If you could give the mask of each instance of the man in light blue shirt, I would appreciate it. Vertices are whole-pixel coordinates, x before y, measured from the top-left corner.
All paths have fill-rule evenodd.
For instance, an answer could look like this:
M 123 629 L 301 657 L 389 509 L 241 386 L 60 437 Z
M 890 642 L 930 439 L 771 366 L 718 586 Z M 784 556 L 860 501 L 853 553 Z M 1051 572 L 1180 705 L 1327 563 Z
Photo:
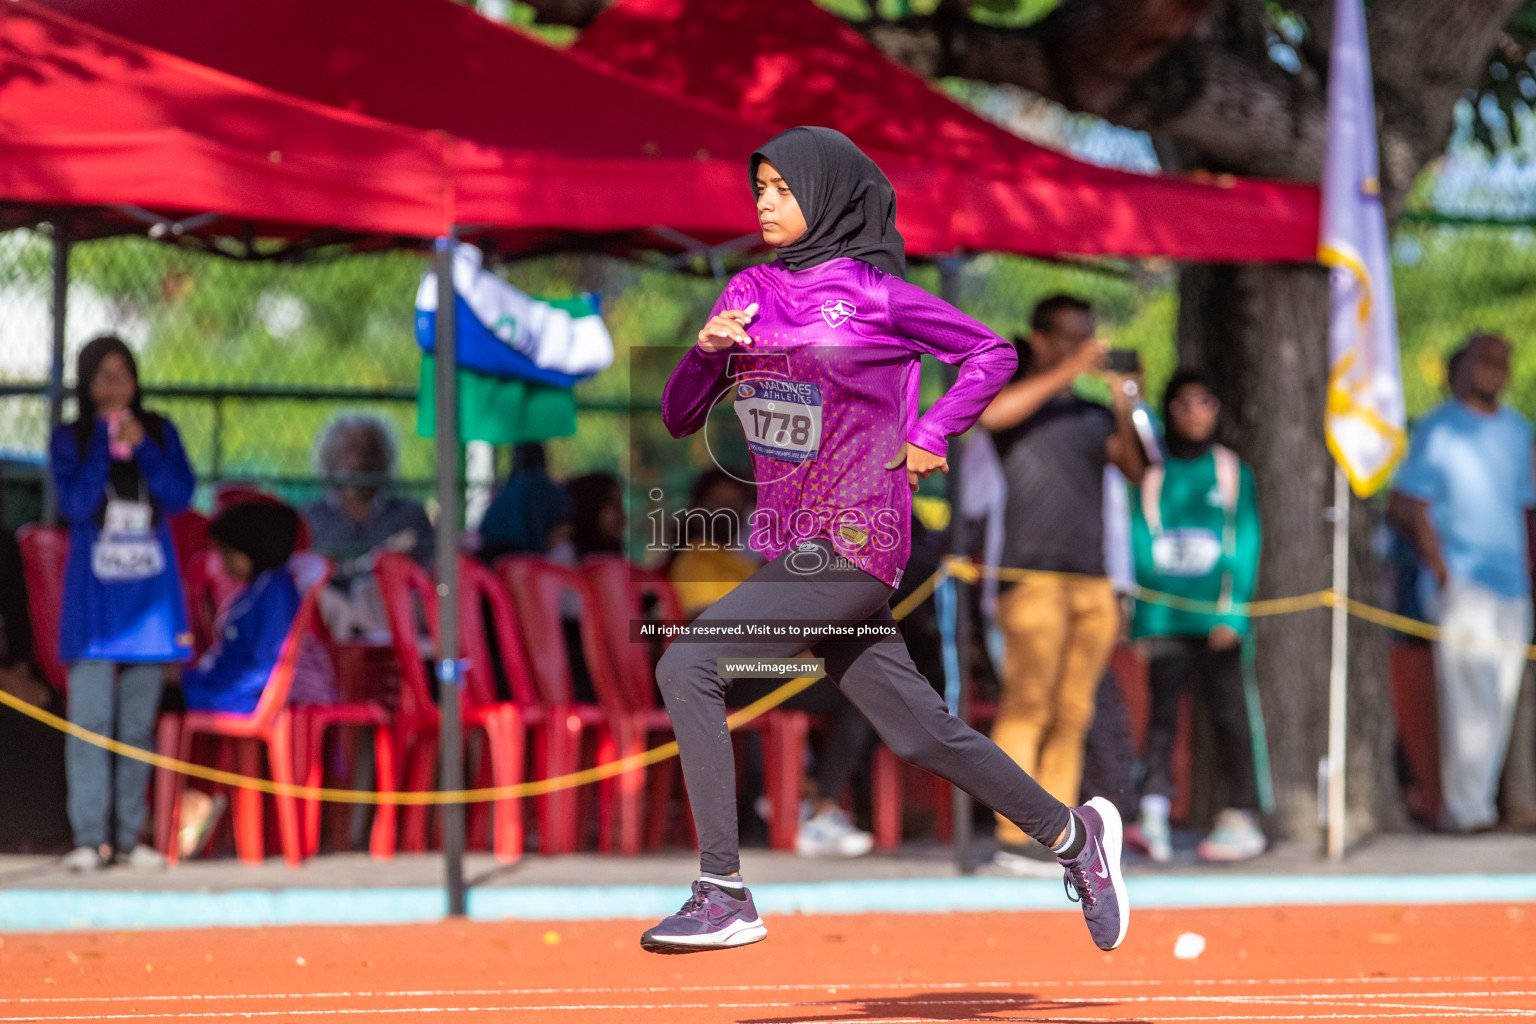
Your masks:
M 1443 814 L 1445 827 L 1460 831 L 1480 830 L 1496 823 L 1495 795 L 1510 736 L 1532 625 L 1526 521 L 1536 503 L 1532 424 L 1499 400 L 1509 378 L 1510 346 L 1501 336 L 1476 335 L 1452 358 L 1449 369 L 1452 397 L 1420 420 L 1413 434 L 1408 456 L 1396 479 L 1387 517 L 1415 545 L 1424 567 L 1425 607 L 1443 629 L 1436 651 L 1439 703 Z

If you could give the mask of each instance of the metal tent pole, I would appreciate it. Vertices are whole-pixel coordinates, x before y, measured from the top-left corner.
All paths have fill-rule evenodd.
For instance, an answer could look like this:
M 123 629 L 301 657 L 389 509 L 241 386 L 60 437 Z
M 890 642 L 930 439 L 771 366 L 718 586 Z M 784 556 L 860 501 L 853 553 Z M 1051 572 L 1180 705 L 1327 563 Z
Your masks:
M 1334 861 L 1342 860 L 1345 848 L 1345 780 L 1347 723 L 1348 607 L 1350 540 L 1349 531 L 1351 495 L 1349 481 L 1342 467 L 1337 467 L 1335 474 L 1333 565 L 1332 659 L 1329 683 L 1329 726 L 1326 781 L 1327 857 Z
M 970 591 L 966 583 L 956 578 L 954 582 L 955 641 L 959 654 L 960 683 L 955 714 L 962 720 L 968 720 L 969 689 L 967 685 L 970 639 Z M 964 876 L 972 873 L 971 853 L 973 809 L 970 796 L 958 787 L 952 787 L 952 827 L 956 871 Z M 959 459 L 950 463 L 947 485 L 950 509 L 950 532 L 951 552 L 958 557 L 967 554 L 959 497 L 961 484 Z M 940 297 L 952 306 L 959 307 L 960 273 L 965 261 L 963 257 L 954 256 L 940 259 Z M 958 373 L 951 369 L 947 375 L 951 385 Z
M 59 220 L 50 224 L 53 242 L 52 265 L 52 349 L 48 391 L 50 432 L 61 423 L 63 414 L 68 276 L 70 243 L 66 226 Z M 52 473 L 45 474 L 43 522 L 52 523 L 57 519 L 57 496 L 54 489 Z
M 456 340 L 456 306 L 452 264 L 455 240 L 452 235 L 434 241 L 434 269 L 438 285 L 435 346 L 435 375 L 437 470 L 439 514 L 436 533 L 436 570 L 440 617 L 438 664 L 440 723 L 440 777 L 443 790 L 457 790 L 463 788 L 463 766 L 460 699 L 463 673 L 459 655 L 458 592 L 459 525 L 461 504 L 459 489 L 459 439 Z M 443 845 L 448 913 L 453 916 L 465 916 L 466 904 L 463 864 L 465 841 L 465 807 L 460 803 L 445 804 Z

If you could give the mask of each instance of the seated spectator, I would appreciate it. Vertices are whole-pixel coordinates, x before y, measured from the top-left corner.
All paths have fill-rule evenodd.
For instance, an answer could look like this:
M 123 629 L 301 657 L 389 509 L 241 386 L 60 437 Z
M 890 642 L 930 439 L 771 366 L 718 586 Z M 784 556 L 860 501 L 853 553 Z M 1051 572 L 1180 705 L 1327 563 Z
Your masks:
M 569 480 L 567 485 L 572 507 L 572 538 L 578 559 L 594 553 L 624 553 L 627 520 L 624 503 L 623 486 L 620 480 L 608 473 L 594 472 Z
M 549 477 L 543 444 L 518 444 L 514 450 L 512 472 L 485 512 L 479 527 L 481 545 L 478 554 L 483 561 L 490 562 L 505 554 L 523 553 L 548 555 L 569 545 L 571 530 L 571 498 L 566 488 Z
M 375 552 L 385 550 L 405 553 L 424 566 L 431 566 L 435 532 L 424 508 L 418 503 L 389 493 L 397 462 L 396 447 L 388 423 L 374 415 L 344 413 L 331 422 L 317 448 L 317 471 L 330 487 L 325 498 L 302 511 L 309 526 L 314 549 L 336 562 L 331 585 L 340 593 L 326 600 L 323 613 L 332 634 L 340 638 L 388 630 L 371 572 Z
M 231 507 L 213 520 L 208 531 L 220 554 L 227 575 L 245 585 L 222 614 L 214 643 L 195 666 L 181 672 L 181 686 L 188 709 L 242 715 L 254 713 L 301 604 L 301 593 L 287 562 L 293 555 L 300 519 L 288 505 L 248 501 Z M 312 642 L 302 654 L 288 700 L 290 704 L 335 703 L 334 677 L 315 658 L 325 659 L 324 651 Z

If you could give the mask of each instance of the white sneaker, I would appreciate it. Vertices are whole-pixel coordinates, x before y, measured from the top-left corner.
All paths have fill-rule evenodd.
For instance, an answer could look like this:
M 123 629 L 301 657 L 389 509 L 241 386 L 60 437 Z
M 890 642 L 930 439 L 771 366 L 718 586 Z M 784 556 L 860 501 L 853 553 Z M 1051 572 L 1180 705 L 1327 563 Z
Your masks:
M 1050 860 L 1045 860 L 999 848 L 994 855 L 991 864 L 998 872 L 1016 877 L 1060 879 L 1061 875 L 1061 867 L 1054 855 L 1050 855 Z
M 796 839 L 796 853 L 804 857 L 832 857 L 851 858 L 866 855 L 873 849 L 874 836 L 855 827 L 841 808 L 833 807 L 805 819 L 800 823 Z
M 141 843 L 136 845 L 126 854 L 117 854 L 116 862 L 127 864 L 132 870 L 147 871 L 160 870 L 166 868 L 167 860 L 160 852 L 149 846 Z
M 1172 856 L 1170 823 L 1168 817 L 1143 810 L 1139 826 L 1139 830 L 1149 859 L 1157 863 L 1167 863 L 1171 861 Z
M 772 802 L 768 795 L 764 793 L 759 795 L 754 802 L 754 811 L 764 824 L 771 824 L 772 818 Z M 803 823 L 809 820 L 812 815 L 812 801 L 805 799 L 799 804 L 799 821 Z
M 81 846 L 74 849 L 60 860 L 60 866 L 73 873 L 85 873 L 103 870 L 107 866 L 107 862 L 98 849 L 90 846 Z
M 1252 812 L 1228 808 L 1221 812 L 1211 833 L 1199 844 L 1197 851 L 1201 860 L 1218 861 L 1236 861 L 1249 859 L 1264 853 L 1267 841 Z

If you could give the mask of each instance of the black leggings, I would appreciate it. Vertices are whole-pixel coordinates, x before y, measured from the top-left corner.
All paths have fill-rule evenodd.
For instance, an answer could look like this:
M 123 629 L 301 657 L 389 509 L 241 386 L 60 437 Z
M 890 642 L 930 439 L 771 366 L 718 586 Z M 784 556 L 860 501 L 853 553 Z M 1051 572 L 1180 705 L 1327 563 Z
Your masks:
M 1258 803 L 1251 733 L 1240 646 L 1220 651 L 1212 650 L 1206 638 L 1156 638 L 1151 641 L 1149 676 L 1152 708 L 1145 753 L 1146 771 L 1143 794 L 1173 796 L 1171 762 L 1182 700 L 1192 685 L 1199 687 L 1212 716 L 1218 753 L 1228 781 L 1228 806 L 1241 810 L 1257 811 Z
M 811 654 L 824 660 L 826 672 L 897 756 L 948 780 L 1046 845 L 1053 843 L 1068 824 L 1068 808 L 1046 792 L 990 740 L 950 714 L 928 681 L 917 671 L 900 635 L 888 639 L 828 640 L 811 646 Z M 705 874 L 728 875 L 740 870 L 732 741 L 726 727 L 726 683 L 716 671 L 719 658 L 790 658 L 803 652 L 805 644 L 792 638 L 734 639 L 702 641 L 678 640 L 669 647 L 658 666 L 657 678 L 677 736 L 683 772 L 701 848 L 701 867 Z M 810 573 L 798 572 L 782 554 L 703 612 L 693 625 L 752 623 L 777 620 L 894 623 L 888 603 L 893 589 L 834 555 L 825 541 L 818 541 L 826 566 Z M 799 568 L 819 560 L 802 556 L 795 563 Z

